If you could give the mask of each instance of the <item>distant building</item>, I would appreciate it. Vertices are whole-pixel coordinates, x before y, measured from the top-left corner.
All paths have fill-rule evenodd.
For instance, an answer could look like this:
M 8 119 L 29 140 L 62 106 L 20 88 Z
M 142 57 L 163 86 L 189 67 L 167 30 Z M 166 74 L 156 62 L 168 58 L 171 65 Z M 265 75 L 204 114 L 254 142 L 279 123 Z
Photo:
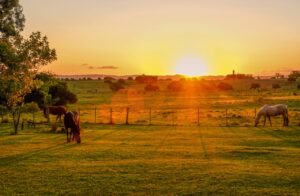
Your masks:
M 230 74 L 226 75 L 225 79 L 232 79 L 230 80 L 235 79 L 253 79 L 253 76 L 250 74 L 236 74 L 234 69 L 232 72 L 232 74 Z

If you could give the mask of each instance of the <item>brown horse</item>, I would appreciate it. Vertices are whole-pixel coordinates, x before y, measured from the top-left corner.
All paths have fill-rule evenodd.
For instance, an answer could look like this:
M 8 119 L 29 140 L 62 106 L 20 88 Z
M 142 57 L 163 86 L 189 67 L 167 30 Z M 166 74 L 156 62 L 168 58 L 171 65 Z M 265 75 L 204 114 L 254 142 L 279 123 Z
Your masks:
M 289 122 L 288 114 L 288 110 L 287 105 L 282 104 L 279 104 L 275 105 L 265 105 L 259 109 L 259 110 L 256 116 L 255 121 L 255 126 L 257 126 L 262 115 L 264 118 L 264 125 L 265 127 L 266 119 L 267 117 L 270 123 L 270 127 L 271 125 L 272 127 L 271 116 L 275 116 L 282 115 L 283 119 L 283 126 L 288 126 Z
M 78 112 L 67 112 L 64 117 L 64 123 L 66 131 L 67 137 L 67 142 L 70 142 L 71 140 L 71 138 L 73 142 L 75 138 L 77 142 L 77 143 L 81 143 L 80 128 L 80 121 Z M 70 133 L 69 131 L 70 129 Z
M 57 122 L 59 118 L 60 123 L 61 121 L 61 116 L 66 114 L 67 112 L 67 111 L 66 107 L 62 106 L 48 106 L 43 108 L 45 109 L 43 110 L 45 118 L 47 118 L 49 123 L 50 120 L 49 115 L 49 114 L 56 115 L 57 115 L 56 122 Z

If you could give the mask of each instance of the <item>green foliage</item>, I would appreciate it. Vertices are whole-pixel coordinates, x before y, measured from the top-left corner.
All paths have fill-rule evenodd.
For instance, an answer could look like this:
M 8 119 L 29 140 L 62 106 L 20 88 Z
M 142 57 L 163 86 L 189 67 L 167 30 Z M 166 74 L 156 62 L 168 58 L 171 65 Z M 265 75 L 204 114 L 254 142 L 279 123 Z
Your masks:
M 24 27 L 24 16 L 22 12 L 22 8 L 19 4 L 19 0 L 1 0 L 0 3 L 0 75 L 0 104 L 4 105 L 12 112 L 15 134 L 17 133 L 21 112 L 21 108 L 25 101 L 25 96 L 33 90 L 41 85 L 40 81 L 35 79 L 36 74 L 40 67 L 56 60 L 56 51 L 50 48 L 48 40 L 46 36 L 42 36 L 40 32 L 35 32 L 30 35 L 29 38 L 24 38 L 20 33 Z
M 25 103 L 28 103 L 33 102 L 37 103 L 40 108 L 41 108 L 45 106 L 45 103 L 46 93 L 40 88 L 36 89 L 34 89 L 29 93 L 25 96 Z
M 68 89 L 67 83 L 63 82 L 58 82 L 58 83 L 54 85 L 49 87 L 49 93 L 51 96 L 51 104 L 54 105 L 60 105 L 73 104 L 77 102 L 77 96 Z
M 109 84 L 109 88 L 114 92 L 116 92 L 120 90 L 125 88 L 123 83 L 115 82 L 117 83 L 109 82 L 111 83 L 107 83 Z
M 31 103 L 27 103 L 22 107 L 22 111 L 26 113 L 31 113 L 38 112 L 40 110 L 38 105 L 36 104 L 38 103 L 33 102 L 29 102 Z
M 19 3 L 19 0 L 1 0 L 0 3 L 0 38 L 12 36 L 15 36 L 19 34 L 19 32 L 23 30 L 25 22 L 25 18 L 22 12 L 22 8 Z

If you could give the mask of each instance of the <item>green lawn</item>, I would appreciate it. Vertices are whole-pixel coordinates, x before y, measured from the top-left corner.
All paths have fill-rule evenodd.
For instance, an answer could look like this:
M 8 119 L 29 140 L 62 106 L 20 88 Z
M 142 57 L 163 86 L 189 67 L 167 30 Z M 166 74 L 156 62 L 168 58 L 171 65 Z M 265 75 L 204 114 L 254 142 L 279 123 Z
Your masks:
M 209 195 L 213 194 L 240 195 L 266 194 L 279 195 L 300 195 L 300 127 L 280 128 L 227 127 L 147 126 L 106 126 L 83 124 L 82 144 L 66 143 L 66 136 L 62 134 L 49 132 L 47 127 L 39 127 L 22 131 L 17 135 L 9 135 L 8 125 L 0 125 L 0 195 L 13 195 L 17 194 L 26 195 L 70 194 L 75 195 L 98 194 L 198 194 Z

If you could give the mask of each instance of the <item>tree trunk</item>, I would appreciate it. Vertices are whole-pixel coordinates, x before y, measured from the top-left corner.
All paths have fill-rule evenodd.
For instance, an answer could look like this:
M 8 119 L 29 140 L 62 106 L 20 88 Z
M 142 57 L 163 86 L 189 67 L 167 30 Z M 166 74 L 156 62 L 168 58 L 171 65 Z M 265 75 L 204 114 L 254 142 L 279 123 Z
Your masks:
M 19 107 L 15 109 L 12 114 L 13 116 L 13 120 L 14 132 L 15 136 L 18 132 L 18 128 L 20 120 L 20 116 L 21 114 L 20 109 Z

